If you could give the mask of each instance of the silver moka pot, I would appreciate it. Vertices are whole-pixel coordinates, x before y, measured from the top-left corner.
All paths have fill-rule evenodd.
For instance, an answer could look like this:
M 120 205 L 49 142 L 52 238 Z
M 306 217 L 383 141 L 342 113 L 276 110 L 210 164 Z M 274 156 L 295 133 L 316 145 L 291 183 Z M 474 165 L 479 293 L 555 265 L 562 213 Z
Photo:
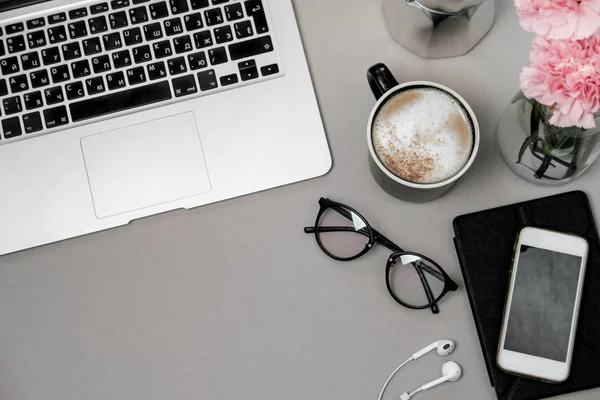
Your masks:
M 486 35 L 493 25 L 495 12 L 495 0 L 383 0 L 383 11 L 388 28 L 394 40 L 412 52 L 424 58 L 439 58 L 452 57 L 467 54 Z

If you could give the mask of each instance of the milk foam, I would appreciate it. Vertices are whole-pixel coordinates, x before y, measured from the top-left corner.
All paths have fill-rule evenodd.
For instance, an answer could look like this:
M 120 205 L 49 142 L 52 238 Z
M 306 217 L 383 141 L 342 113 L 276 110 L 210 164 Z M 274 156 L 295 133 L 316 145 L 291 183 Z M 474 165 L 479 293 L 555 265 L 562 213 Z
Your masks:
M 380 111 L 373 124 L 372 133 L 373 144 L 378 157 L 389 170 L 402 179 L 417 183 L 437 183 L 455 176 L 467 163 L 472 153 L 474 137 L 472 126 L 467 112 L 452 96 L 438 89 L 426 88 L 407 90 L 391 98 Z

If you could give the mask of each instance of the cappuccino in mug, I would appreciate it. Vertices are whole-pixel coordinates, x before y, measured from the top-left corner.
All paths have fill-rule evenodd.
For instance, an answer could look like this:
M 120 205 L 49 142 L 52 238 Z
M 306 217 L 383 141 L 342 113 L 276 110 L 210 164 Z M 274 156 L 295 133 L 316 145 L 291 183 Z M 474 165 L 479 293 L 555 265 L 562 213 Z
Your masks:
M 474 147 L 475 136 L 473 123 L 467 111 L 455 97 L 444 91 L 433 87 L 409 88 L 398 93 L 387 100 L 380 109 L 372 125 L 372 140 L 375 153 L 383 165 L 392 173 L 403 180 L 419 184 L 433 184 L 447 180 L 458 174 L 470 160 Z

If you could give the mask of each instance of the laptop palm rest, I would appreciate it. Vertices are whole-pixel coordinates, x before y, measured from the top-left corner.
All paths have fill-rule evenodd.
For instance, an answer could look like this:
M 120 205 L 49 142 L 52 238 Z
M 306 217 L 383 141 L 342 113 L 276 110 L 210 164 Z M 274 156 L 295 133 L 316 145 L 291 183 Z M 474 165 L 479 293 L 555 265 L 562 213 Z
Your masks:
M 97 218 L 103 218 L 142 209 L 196 195 L 209 192 L 211 187 L 195 117 L 192 111 L 82 138 L 81 145 L 96 214 Z

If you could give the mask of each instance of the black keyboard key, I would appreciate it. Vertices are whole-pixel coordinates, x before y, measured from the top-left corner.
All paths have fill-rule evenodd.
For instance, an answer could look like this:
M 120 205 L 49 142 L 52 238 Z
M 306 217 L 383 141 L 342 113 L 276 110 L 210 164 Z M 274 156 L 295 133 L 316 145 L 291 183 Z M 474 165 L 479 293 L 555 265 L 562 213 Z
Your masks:
M 239 73 L 240 71 L 240 76 L 242 81 L 246 81 L 258 78 L 259 76 L 258 69 L 254 60 L 249 60 L 238 63 Z
M 136 5 L 144 3 L 151 1 L 149 0 L 133 0 L 133 5 Z
M 190 36 L 186 35 L 186 36 L 179 37 L 174 39 L 173 41 L 175 52 L 178 54 L 186 52 L 191 51 L 193 50 L 192 43 Z
M 48 20 L 49 24 L 55 24 L 63 22 L 65 22 L 67 18 L 65 13 L 59 13 L 55 14 L 48 16 Z
M 104 48 L 108 51 L 114 50 L 123 47 L 123 45 L 120 34 L 119 32 L 114 32 L 103 36 Z
M 24 70 L 28 70 L 38 68 L 41 66 L 39 55 L 37 52 L 32 52 L 30 53 L 23 54 L 20 56 L 23 69 Z
M 212 38 L 211 32 L 207 30 L 208 31 L 204 31 L 197 33 L 194 34 L 194 41 L 198 49 L 212 46 L 214 44 Z
M 67 36 L 66 31 L 64 26 L 60 25 L 61 26 L 56 26 L 48 29 L 48 36 L 50 44 L 53 44 L 65 41 L 67 40 Z
M 187 2 L 187 0 L 169 0 L 171 11 L 173 15 L 178 14 L 186 12 L 189 10 Z
M 46 45 L 46 41 L 45 32 L 42 30 L 38 30 L 40 31 L 36 31 L 28 33 L 27 36 L 29 47 L 31 49 L 33 49 L 44 46 Z
M 152 57 L 150 46 L 146 45 L 145 45 L 133 49 L 133 54 L 134 60 L 137 64 L 149 61 L 153 58 Z
M 150 10 L 150 14 L 153 20 L 154 20 L 166 17 L 169 15 L 168 11 L 168 7 L 166 3 L 164 1 L 159 3 L 154 3 L 149 6 Z
M 94 77 L 85 80 L 85 84 L 87 91 L 89 95 L 93 95 L 104 92 L 106 90 L 104 82 L 102 77 Z
M 142 34 L 140 28 L 136 27 L 137 28 L 133 28 L 123 31 L 123 35 L 125 42 L 126 45 L 129 46 L 141 43 L 143 39 L 142 38 Z
M 70 38 L 73 39 L 77 39 L 82 37 L 87 36 L 87 26 L 85 21 L 76 21 L 78 22 L 73 22 L 68 24 L 67 26 L 69 33 Z
M 147 22 L 149 19 L 147 11 L 145 6 L 141 6 L 141 7 L 134 8 L 129 10 L 130 19 L 132 24 L 136 24 L 143 23 Z
M 21 32 L 25 31 L 24 30 L 24 24 L 22 23 L 14 23 L 16 24 L 11 24 L 6 26 L 6 34 L 9 35 Z
M 42 56 L 42 60 L 45 66 L 46 65 L 51 65 L 57 63 L 61 61 L 60 52 L 59 48 L 57 47 L 51 47 L 53 48 L 48 48 L 41 51 Z
M 268 65 L 261 68 L 261 73 L 263 76 L 267 76 L 272 75 L 279 73 L 279 66 L 276 64 L 270 64 L 272 65 Z
M 0 61 L 0 69 L 2 73 L 2 75 L 8 75 L 14 73 L 16 73 L 20 71 L 18 59 L 16 56 L 14 56 L 1 60 Z
M 224 22 L 223 16 L 222 12 L 220 8 L 215 8 L 217 9 L 213 9 L 205 11 L 204 14 L 207 25 L 210 26 L 216 25 Z
M 166 40 L 165 41 L 157 42 L 153 44 L 153 46 L 155 58 L 159 59 L 162 58 L 171 56 L 172 54 L 171 46 L 170 41 Z
M 225 14 L 228 21 L 233 21 L 241 19 L 244 17 L 243 8 L 242 10 L 242 5 L 238 3 L 234 3 L 236 4 L 227 5 L 225 8 Z
M 212 4 L 214 5 L 218 5 L 223 4 L 229 2 L 229 0 L 212 0 Z
M 119 12 L 113 13 L 109 15 L 109 21 L 112 29 L 117 29 L 128 26 L 128 23 L 127 16 L 124 10 Z
M 207 67 L 207 61 L 206 56 L 204 52 L 198 52 L 200 53 L 196 53 L 188 55 L 188 62 L 191 70 L 193 70 L 193 71 Z
M 69 11 L 69 18 L 72 19 L 76 19 L 80 18 L 85 17 L 88 15 L 87 9 L 85 8 L 80 8 L 73 10 Z
M 203 27 L 204 26 L 202 20 L 201 14 L 199 13 L 192 13 L 194 14 L 187 15 L 184 17 L 184 21 L 187 31 L 191 31 L 199 29 Z
M 111 0 L 111 5 L 112 9 L 117 9 L 124 8 L 130 5 L 130 4 L 129 0 L 113 0 L 112 2 Z
M 74 122 L 96 117 L 158 102 L 171 99 L 172 96 L 168 80 L 160 82 L 114 93 L 70 104 L 71 115 Z
M 193 74 L 173 79 L 172 83 L 175 94 L 176 97 L 180 97 L 197 93 L 198 89 L 197 88 L 195 78 Z
M 39 17 L 41 18 L 38 18 L 27 21 L 27 28 L 31 30 L 41 27 L 42 27 L 46 25 L 45 20 L 43 17 Z M 1 33 L 0 35 L 1 37 Z
M 35 71 L 30 73 L 30 78 L 31 84 L 33 88 L 37 88 L 45 86 L 49 84 L 50 83 L 48 74 L 47 70 L 43 70 Z
M 236 35 L 237 39 L 244 39 L 253 35 L 254 34 L 251 22 L 249 21 L 242 21 L 234 24 L 234 28 Z
M 9 115 L 21 112 L 22 108 L 21 101 L 19 96 L 14 96 L 16 97 L 12 97 L 3 99 L 3 103 L 4 113 L 5 115 Z
M 145 37 L 147 41 L 155 40 L 163 37 L 162 29 L 160 23 L 153 23 L 144 26 L 144 31 Z
M 230 26 L 222 26 L 224 27 L 215 28 L 214 31 L 215 40 L 217 44 L 225 43 L 233 40 L 233 34 Z
M 183 33 L 183 26 L 180 18 L 177 18 L 179 17 L 164 21 L 165 33 L 169 36 L 170 36 Z
M 44 110 L 43 112 L 46 126 L 47 129 L 50 129 L 67 124 L 69 123 L 66 107 L 63 105 L 53 108 Z
M 127 70 L 127 76 L 129 84 L 130 85 L 135 85 L 140 84 L 146 82 L 146 77 L 145 73 L 144 68 L 140 66 L 141 67 L 137 67 Z
M 99 16 L 91 18 L 88 21 L 90 33 L 93 34 L 104 32 L 108 30 L 107 22 L 105 16 L 101 15 L 103 16 Z
M 84 59 L 84 60 L 77 61 L 72 63 L 71 65 L 72 73 L 73 77 L 76 79 L 87 76 L 91 74 L 91 70 L 90 66 L 89 61 Z
M 62 49 L 63 57 L 65 61 L 72 60 L 81 57 L 82 55 L 80 46 L 78 42 L 72 42 L 62 45 Z
M 200 89 L 204 91 L 215 89 L 218 87 L 217 79 L 215 73 L 213 69 L 197 73 Z
M 111 70 L 111 65 L 110 60 L 108 55 L 101 55 L 93 58 L 92 61 L 93 68 L 95 73 L 100 73 Z
M 8 94 L 8 88 L 7 83 L 5 79 L 0 79 L 0 96 L 4 96 Z
M 165 67 L 164 62 L 160 61 L 152 64 L 147 65 L 148 75 L 150 79 L 150 80 L 154 80 L 163 78 L 167 76 L 166 68 Z
M 43 105 L 42 93 L 39 91 L 35 91 L 37 92 L 34 92 L 23 95 L 24 103 L 26 109 L 29 110 L 37 108 L 44 106 Z
M 27 75 L 23 74 L 24 75 L 17 75 L 10 78 L 9 79 L 9 83 L 11 90 L 12 93 L 18 93 L 29 89 L 28 78 L 27 80 Z
M 230 55 L 232 60 L 236 60 L 261 54 L 273 51 L 273 44 L 271 38 L 268 36 L 265 36 L 253 39 L 242 42 L 240 42 L 229 45 L 229 49 Z
M 178 58 L 171 59 L 167 61 L 168 66 L 170 74 L 171 75 L 176 75 L 187 72 L 186 62 L 184 57 L 176 57 Z
M 107 78 L 107 85 L 109 90 L 114 90 L 125 87 L 126 83 L 125 82 L 125 78 L 123 72 L 119 71 L 115 72 L 107 75 L 106 80 Z
M 84 90 L 83 83 L 79 81 L 76 81 L 65 85 L 65 92 L 68 100 L 72 100 L 83 97 L 85 95 Z
M 4 56 L 6 53 L 3 41 L 1 39 L 0 41 L 0 56 Z
M 263 5 L 261 0 L 250 0 L 245 2 L 245 6 L 247 15 L 252 17 L 258 34 L 267 33 L 269 29 Z
M 49 88 L 44 90 L 45 97 L 47 105 L 51 105 L 60 103 L 64 101 L 64 98 L 62 88 L 59 86 L 51 88 Z
M 41 117 L 39 112 L 34 112 L 23 115 L 23 122 L 24 130 L 26 134 L 35 133 L 33 132 L 41 131 L 43 128 Z
M 19 117 L 15 117 L 2 120 L 2 130 L 6 139 L 8 139 L 20 136 L 22 133 Z
M 115 68 L 122 68 L 127 66 L 131 66 L 132 62 L 129 50 L 124 50 L 113 53 L 112 56 L 113 64 Z
M 17 35 L 19 36 L 14 36 L 6 39 L 6 43 L 7 47 L 9 53 L 15 53 L 26 50 L 26 44 L 25 37 L 22 35 Z
M 53 83 L 58 83 L 66 81 L 70 79 L 69 69 L 67 65 L 59 65 L 61 66 L 52 67 L 50 70 L 51 75 Z
M 226 49 L 224 47 L 220 47 L 218 48 L 212 49 L 208 51 L 208 56 L 211 63 L 211 65 L 216 65 L 224 63 L 228 61 Z
M 204 8 L 209 6 L 209 0 L 191 0 L 191 5 L 192 9 L 196 10 L 197 9 Z
M 107 3 L 99 3 L 101 4 L 97 4 L 90 7 L 90 11 L 92 15 L 98 14 L 109 11 L 109 8 Z
M 101 43 L 99 38 L 96 37 L 92 38 L 86 39 L 82 41 L 84 53 L 86 55 L 91 55 L 99 53 L 102 51 Z

